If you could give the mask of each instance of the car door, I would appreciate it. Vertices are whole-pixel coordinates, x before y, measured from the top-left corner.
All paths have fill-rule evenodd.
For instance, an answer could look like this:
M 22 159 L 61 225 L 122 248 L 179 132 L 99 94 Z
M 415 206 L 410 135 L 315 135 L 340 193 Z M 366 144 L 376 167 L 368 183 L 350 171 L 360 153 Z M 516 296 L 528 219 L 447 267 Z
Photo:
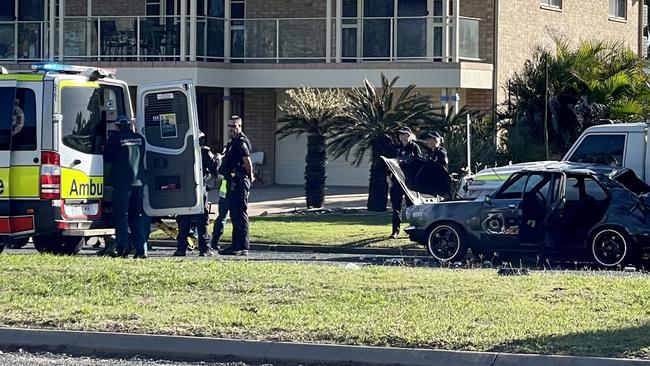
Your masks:
M 137 130 L 146 138 L 146 149 L 145 164 L 149 180 L 144 192 L 144 211 L 150 216 L 190 215 L 202 213 L 204 209 L 203 198 L 204 189 L 203 185 L 200 148 L 198 142 L 199 129 L 196 107 L 196 97 L 194 87 L 191 81 L 175 81 L 141 86 L 138 91 Z
M 528 173 L 517 173 L 508 179 L 500 189 L 486 198 L 481 209 L 480 217 L 481 225 L 481 240 L 483 244 L 495 250 L 508 249 L 517 248 L 519 240 L 519 208 L 528 177 Z
M 594 225 L 602 219 L 607 208 L 610 199 L 607 192 L 594 177 L 587 174 L 567 174 L 563 189 L 563 199 L 561 207 L 557 210 L 553 229 L 554 233 L 552 246 L 555 251 L 568 253 L 581 252 L 585 246 L 585 241 L 589 231 Z
M 14 112 L 14 105 L 16 89 L 16 80 L 0 80 L 0 235 L 8 234 L 11 232 L 10 227 L 10 188 L 9 184 L 10 174 L 10 159 L 11 135 Z

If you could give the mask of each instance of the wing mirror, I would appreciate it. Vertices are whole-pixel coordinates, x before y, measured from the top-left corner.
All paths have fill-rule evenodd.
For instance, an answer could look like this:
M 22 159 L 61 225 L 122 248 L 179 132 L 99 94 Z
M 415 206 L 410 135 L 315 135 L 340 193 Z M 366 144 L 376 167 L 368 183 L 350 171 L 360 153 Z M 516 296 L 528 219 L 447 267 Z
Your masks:
M 488 196 L 485 196 L 485 203 L 489 205 L 492 205 L 492 199 L 490 195 L 486 195 Z

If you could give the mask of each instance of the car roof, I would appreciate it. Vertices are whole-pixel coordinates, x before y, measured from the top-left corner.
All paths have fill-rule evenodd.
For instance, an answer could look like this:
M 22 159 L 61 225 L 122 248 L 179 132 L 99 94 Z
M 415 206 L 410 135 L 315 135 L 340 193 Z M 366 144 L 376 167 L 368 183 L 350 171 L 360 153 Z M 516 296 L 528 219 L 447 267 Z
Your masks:
M 533 166 L 526 167 L 520 171 L 523 172 L 554 172 L 563 173 L 586 174 L 609 175 L 624 168 L 613 167 L 605 165 L 600 165 L 584 163 L 579 163 L 562 161 L 560 162 L 543 162 Z

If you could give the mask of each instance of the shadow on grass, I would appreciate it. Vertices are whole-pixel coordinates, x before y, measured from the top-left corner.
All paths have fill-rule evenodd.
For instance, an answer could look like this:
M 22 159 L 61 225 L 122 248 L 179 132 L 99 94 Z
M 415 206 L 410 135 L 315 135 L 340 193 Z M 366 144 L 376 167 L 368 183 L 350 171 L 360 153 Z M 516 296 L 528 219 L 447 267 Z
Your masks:
M 497 345 L 486 351 L 501 352 L 554 354 L 563 355 L 608 357 L 623 358 L 637 358 L 650 359 L 650 322 L 640 326 L 615 329 L 594 331 L 557 336 L 523 339 Z

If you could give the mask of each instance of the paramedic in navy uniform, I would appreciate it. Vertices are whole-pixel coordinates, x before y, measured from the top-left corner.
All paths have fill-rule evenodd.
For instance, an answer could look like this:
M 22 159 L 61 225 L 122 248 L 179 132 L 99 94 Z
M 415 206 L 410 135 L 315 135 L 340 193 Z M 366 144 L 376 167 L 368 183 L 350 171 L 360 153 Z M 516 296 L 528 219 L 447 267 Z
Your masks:
M 249 229 L 249 220 L 247 212 L 248 198 L 251 184 L 254 180 L 252 164 L 250 156 L 251 144 L 249 140 L 242 131 L 242 120 L 238 115 L 233 115 L 228 121 L 228 126 L 231 138 L 228 143 L 225 149 L 225 156 L 222 165 L 223 169 L 222 171 L 227 183 L 227 189 L 226 198 L 228 201 L 233 228 L 232 239 L 231 245 L 227 248 L 219 250 L 219 254 L 226 255 L 248 255 L 249 243 L 248 231 Z
M 132 243 L 135 250 L 134 258 L 146 258 L 145 246 L 149 229 L 149 221 L 143 210 L 143 190 L 146 174 L 144 167 L 145 141 L 143 136 L 133 131 L 130 120 L 125 116 L 119 116 L 115 122 L 118 131 L 110 136 L 106 143 L 104 153 L 105 163 L 110 165 L 110 181 L 113 188 L 112 199 L 117 247 L 117 254 L 122 257 L 127 257 Z

